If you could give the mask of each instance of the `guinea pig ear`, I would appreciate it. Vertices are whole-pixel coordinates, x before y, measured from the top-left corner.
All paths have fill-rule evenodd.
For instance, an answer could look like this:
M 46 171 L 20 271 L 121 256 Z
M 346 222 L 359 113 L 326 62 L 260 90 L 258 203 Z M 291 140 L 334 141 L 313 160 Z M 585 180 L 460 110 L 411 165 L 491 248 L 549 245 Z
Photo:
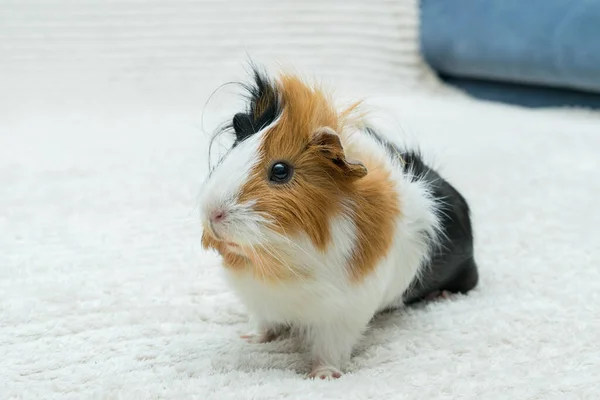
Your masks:
M 232 123 L 237 140 L 241 141 L 252 135 L 254 133 L 254 128 L 251 116 L 247 114 L 243 113 L 237 113 L 233 118 Z
M 359 161 L 347 159 L 344 152 L 339 136 L 334 130 L 329 127 L 321 127 L 315 132 L 311 141 L 311 145 L 315 146 L 321 154 L 331 161 L 336 167 L 340 169 L 345 176 L 357 179 L 365 176 L 368 172 L 366 167 Z

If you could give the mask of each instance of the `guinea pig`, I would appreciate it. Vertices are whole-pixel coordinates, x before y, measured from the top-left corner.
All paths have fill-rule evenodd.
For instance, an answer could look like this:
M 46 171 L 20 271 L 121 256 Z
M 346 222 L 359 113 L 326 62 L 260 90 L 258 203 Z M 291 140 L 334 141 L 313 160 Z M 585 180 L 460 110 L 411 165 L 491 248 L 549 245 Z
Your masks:
M 398 146 L 380 135 L 359 111 L 361 102 L 338 109 L 330 96 L 318 86 L 310 84 L 296 76 L 283 73 L 275 77 L 255 68 L 248 90 L 247 108 L 234 115 L 224 129 L 234 135 L 232 147 L 209 172 L 200 196 L 200 206 L 203 228 L 202 243 L 205 249 L 213 249 L 220 253 L 227 281 L 249 312 L 255 330 L 241 337 L 253 343 L 269 342 L 289 330 L 307 346 L 312 365 L 308 377 L 324 379 L 339 378 L 347 366 L 353 350 L 376 313 L 418 301 L 438 292 L 466 293 L 477 285 L 478 273 L 473 252 L 473 240 L 469 206 L 461 194 L 423 161 L 419 151 Z

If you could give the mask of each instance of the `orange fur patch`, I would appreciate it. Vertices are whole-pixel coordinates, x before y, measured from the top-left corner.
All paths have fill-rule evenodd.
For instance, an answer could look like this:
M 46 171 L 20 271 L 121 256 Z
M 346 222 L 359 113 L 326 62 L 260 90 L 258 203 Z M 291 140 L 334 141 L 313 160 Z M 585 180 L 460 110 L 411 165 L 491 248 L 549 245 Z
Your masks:
M 242 256 L 231 252 L 227 250 L 227 245 L 221 241 L 216 239 L 208 232 L 207 228 L 205 228 L 202 235 L 202 245 L 205 250 L 209 249 L 213 249 L 217 251 L 223 258 L 224 265 L 232 269 L 239 270 L 245 269 L 248 265 L 249 260 Z
M 357 181 L 352 196 L 355 206 L 355 223 L 357 227 L 357 246 L 354 251 L 350 265 L 353 280 L 358 282 L 374 270 L 379 260 L 386 255 L 392 245 L 395 232 L 395 221 L 400 214 L 400 206 L 398 196 L 393 182 L 390 178 L 389 172 L 380 167 L 380 161 L 370 160 L 364 160 L 369 172 L 366 177 Z
M 267 245 L 255 248 L 245 247 L 240 247 L 238 250 L 239 254 L 229 250 L 227 244 L 214 238 L 206 228 L 202 236 L 202 244 L 204 249 L 215 249 L 223 258 L 224 266 L 238 272 L 245 271 L 249 271 L 256 279 L 273 282 L 280 281 L 287 281 L 291 279 L 304 279 L 308 277 L 304 271 L 298 271 L 293 269 L 288 263 L 287 257 L 278 250 L 272 247 Z

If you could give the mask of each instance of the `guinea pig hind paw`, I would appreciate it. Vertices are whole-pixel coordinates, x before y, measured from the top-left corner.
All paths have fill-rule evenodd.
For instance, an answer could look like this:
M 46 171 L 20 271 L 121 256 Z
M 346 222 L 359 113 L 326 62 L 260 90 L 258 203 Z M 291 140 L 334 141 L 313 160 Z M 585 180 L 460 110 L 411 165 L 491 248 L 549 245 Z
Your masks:
M 447 299 L 451 298 L 452 294 L 452 293 L 448 291 L 443 290 L 441 291 L 435 291 L 429 294 L 425 297 L 425 300 L 430 301 L 434 300 Z
M 337 369 L 331 366 L 317 366 L 313 367 L 312 371 L 306 376 L 311 379 L 317 379 L 326 380 L 337 379 L 341 377 L 342 373 Z
M 244 339 L 246 342 L 254 344 L 268 343 L 269 341 L 266 335 L 262 334 L 251 333 L 249 334 L 241 335 L 240 338 Z

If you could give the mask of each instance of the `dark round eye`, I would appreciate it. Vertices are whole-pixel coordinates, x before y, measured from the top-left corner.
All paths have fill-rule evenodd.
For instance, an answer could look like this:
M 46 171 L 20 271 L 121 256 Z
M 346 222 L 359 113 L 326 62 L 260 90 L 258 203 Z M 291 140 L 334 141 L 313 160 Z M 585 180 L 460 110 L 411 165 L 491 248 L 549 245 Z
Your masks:
M 271 182 L 278 183 L 288 183 L 292 176 L 292 167 L 284 162 L 276 162 L 271 168 L 269 178 Z

